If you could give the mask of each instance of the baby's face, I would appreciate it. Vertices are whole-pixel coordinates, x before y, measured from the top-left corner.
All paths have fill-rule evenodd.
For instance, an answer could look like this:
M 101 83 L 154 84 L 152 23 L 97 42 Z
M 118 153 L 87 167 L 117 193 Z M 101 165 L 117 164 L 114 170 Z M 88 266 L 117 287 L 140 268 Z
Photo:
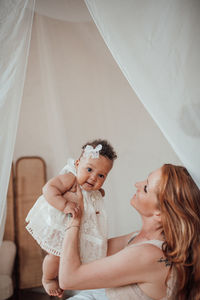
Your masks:
M 78 184 L 82 186 L 83 189 L 87 191 L 98 190 L 101 188 L 108 174 L 111 169 L 113 164 L 112 161 L 105 157 L 100 155 L 99 158 L 86 158 L 82 157 L 78 160 L 76 161 L 77 179 Z

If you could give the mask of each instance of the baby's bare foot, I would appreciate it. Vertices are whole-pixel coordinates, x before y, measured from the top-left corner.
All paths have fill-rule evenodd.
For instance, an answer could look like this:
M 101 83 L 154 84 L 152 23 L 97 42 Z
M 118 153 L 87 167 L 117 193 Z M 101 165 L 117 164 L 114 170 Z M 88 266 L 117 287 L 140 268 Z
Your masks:
M 59 287 L 59 284 L 57 279 L 48 280 L 44 279 L 42 279 L 42 281 L 44 288 L 48 295 L 49 294 L 51 296 L 56 296 L 60 298 L 61 298 L 63 294 L 63 290 Z

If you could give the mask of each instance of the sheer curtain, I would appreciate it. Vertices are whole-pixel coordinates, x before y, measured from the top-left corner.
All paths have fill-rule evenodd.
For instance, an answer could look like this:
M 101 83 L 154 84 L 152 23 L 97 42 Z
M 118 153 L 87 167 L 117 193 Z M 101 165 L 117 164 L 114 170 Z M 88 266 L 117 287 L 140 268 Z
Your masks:
M 132 87 L 179 157 L 182 162 L 188 169 L 199 187 L 200 187 L 200 120 L 200 88 L 199 84 L 200 72 L 200 20 L 199 16 L 200 10 L 200 2 L 196 0 L 171 0 L 167 1 L 163 0 L 158 1 L 154 0 L 149 1 L 145 0 L 84 0 L 97 26 L 113 56 L 123 72 Z
M 135 96 L 113 62 L 91 23 L 88 12 L 84 10 L 84 2 L 75 0 L 39 0 L 36 9 L 34 40 L 28 77 L 23 99 L 25 106 L 23 117 L 30 118 L 25 127 L 21 126 L 21 135 L 26 137 L 31 148 L 29 153 L 24 142 L 22 155 L 42 155 L 48 153 L 49 159 L 50 176 L 56 175 L 54 167 L 59 171 L 67 154 L 77 157 L 81 145 L 93 137 L 103 136 L 118 146 L 120 160 L 116 162 L 118 168 L 125 176 L 119 180 L 119 175 L 113 170 L 109 185 L 111 191 L 107 199 L 114 199 L 114 203 L 110 201 L 110 212 L 115 204 L 116 219 L 121 221 L 121 215 L 129 215 L 121 198 L 126 199 L 132 192 L 132 187 L 128 187 L 126 196 L 121 187 L 140 178 L 132 176 L 143 176 L 146 171 L 160 165 L 173 155 L 164 150 L 169 146 L 152 125 L 147 113 L 142 121 L 139 113 L 141 109 Z M 199 73 L 200 67 L 199 52 L 200 40 L 199 1 L 173 0 L 165 1 L 123 0 L 85 0 L 86 4 L 109 49 L 134 90 L 182 161 L 189 170 L 199 185 L 200 179 L 200 160 L 198 152 L 200 148 L 200 126 Z M 0 242 L 2 238 L 5 216 L 6 196 L 22 94 L 33 18 L 34 0 L 3 0 L 0 4 L 0 20 L 1 24 L 0 37 L 1 48 L 0 85 L 1 91 L 0 100 Z M 41 153 L 32 150 L 39 148 L 39 143 L 32 144 L 40 135 L 44 142 Z M 31 118 L 36 132 L 31 138 L 27 128 Z M 31 113 L 35 108 L 37 117 L 27 117 L 26 105 L 31 105 Z M 116 226 L 125 232 L 128 220 L 122 229 L 117 222 Z M 141 171 L 141 158 L 145 169 Z M 133 215 L 129 216 L 129 222 L 131 225 Z M 130 164 L 134 166 L 134 172 L 129 168 Z M 44 112 L 51 112 L 52 118 Z M 60 132 L 55 131 L 55 123 Z M 47 126 L 49 130 L 45 136 Z M 146 125 L 147 131 L 143 130 Z
M 0 3 L 0 23 L 1 27 L 0 34 L 0 46 L 1 44 L 0 55 L 1 60 L 0 69 L 0 171 L 0 243 L 1 243 L 4 231 L 4 227 L 6 215 L 6 200 L 8 183 L 14 148 L 17 126 L 22 96 L 29 48 L 32 24 L 35 0 L 2 0 Z

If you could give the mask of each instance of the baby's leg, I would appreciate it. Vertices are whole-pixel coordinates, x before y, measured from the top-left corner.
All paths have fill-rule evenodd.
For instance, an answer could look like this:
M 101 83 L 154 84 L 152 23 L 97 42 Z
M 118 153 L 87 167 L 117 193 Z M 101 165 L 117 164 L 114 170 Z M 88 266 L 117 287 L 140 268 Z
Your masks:
M 62 297 L 63 291 L 59 286 L 58 279 L 59 259 L 59 257 L 51 254 L 49 254 L 45 256 L 43 263 L 43 274 L 42 281 L 44 288 L 49 295 L 52 296 Z

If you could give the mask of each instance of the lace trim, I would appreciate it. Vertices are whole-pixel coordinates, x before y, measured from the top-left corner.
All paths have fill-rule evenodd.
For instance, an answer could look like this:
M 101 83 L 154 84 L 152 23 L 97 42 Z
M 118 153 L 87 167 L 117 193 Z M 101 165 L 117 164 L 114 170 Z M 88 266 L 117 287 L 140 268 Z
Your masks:
M 41 248 L 47 252 L 48 253 L 52 254 L 56 256 L 60 256 L 61 254 L 61 252 L 59 250 L 51 248 L 53 247 L 51 246 L 49 246 L 46 241 L 43 241 L 38 234 L 34 231 L 32 229 L 28 224 L 26 227 L 26 228 L 28 231 L 37 242 Z

